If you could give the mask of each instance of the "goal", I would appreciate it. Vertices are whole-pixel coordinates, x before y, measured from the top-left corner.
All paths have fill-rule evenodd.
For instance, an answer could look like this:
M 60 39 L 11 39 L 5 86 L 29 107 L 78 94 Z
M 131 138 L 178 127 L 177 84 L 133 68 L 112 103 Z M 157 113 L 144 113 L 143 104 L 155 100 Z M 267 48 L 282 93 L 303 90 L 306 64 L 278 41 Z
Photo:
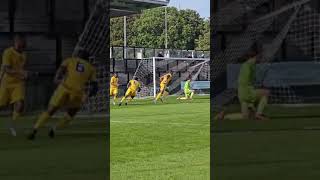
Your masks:
M 110 41 L 109 32 L 110 32 L 109 25 L 109 10 L 110 2 L 105 0 L 97 0 L 92 10 L 89 18 L 87 22 L 83 31 L 79 37 L 78 41 L 74 50 L 73 55 L 77 55 L 79 49 L 85 49 L 90 53 L 91 57 L 91 62 L 96 66 L 99 89 L 98 93 L 96 97 L 89 98 L 87 102 L 84 105 L 82 111 L 85 112 L 105 112 L 109 110 L 108 93 L 109 79 L 109 61 L 110 51 L 108 47 Z
M 176 58 L 154 57 L 149 58 L 141 59 L 135 72 L 133 77 L 138 77 L 141 84 L 141 91 L 137 95 L 138 98 L 142 98 L 155 97 L 159 88 L 159 78 L 170 71 L 173 73 L 173 79 L 168 88 L 169 94 L 173 94 L 178 95 L 182 93 L 181 83 L 185 81 L 191 75 L 193 82 L 202 81 L 210 82 L 210 59 L 200 58 Z
M 213 80 L 216 85 L 214 91 L 214 106 L 216 111 L 237 100 L 237 79 L 240 66 L 239 59 L 244 56 L 255 41 L 262 45 L 262 52 L 261 56 L 262 64 L 257 65 L 256 84 L 257 87 L 264 87 L 271 90 L 271 104 L 309 104 L 311 103 L 320 104 L 320 78 L 314 74 L 320 74 L 319 64 L 320 56 L 320 15 L 312 6 L 313 0 L 301 0 L 283 1 L 279 7 L 271 8 L 272 4 L 272 0 L 254 0 L 250 1 L 240 0 L 228 4 L 214 15 L 213 20 L 215 27 L 213 31 L 213 38 L 217 40 L 221 39 L 221 33 L 227 27 L 237 26 L 242 28 L 224 40 L 224 48 L 215 47 L 213 59 L 211 66 Z

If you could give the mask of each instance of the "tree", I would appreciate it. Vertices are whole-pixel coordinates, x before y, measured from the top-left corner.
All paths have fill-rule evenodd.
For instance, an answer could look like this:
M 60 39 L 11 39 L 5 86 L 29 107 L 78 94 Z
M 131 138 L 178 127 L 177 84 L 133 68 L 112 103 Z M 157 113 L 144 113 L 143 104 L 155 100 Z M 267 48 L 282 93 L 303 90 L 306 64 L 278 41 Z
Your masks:
M 196 46 L 195 39 L 197 39 L 200 33 L 202 21 L 199 14 L 192 10 L 184 10 L 178 11 L 175 7 L 167 8 L 168 30 L 168 48 L 175 49 L 194 49 Z M 164 8 L 155 8 L 157 9 L 146 10 L 137 18 L 133 24 L 132 31 L 132 38 L 130 38 L 131 44 L 135 46 L 139 46 L 157 48 L 165 48 L 165 12 Z
M 124 18 L 122 17 L 118 17 L 120 18 L 112 18 L 110 22 L 110 28 L 111 32 L 110 39 L 110 45 L 113 46 L 124 46 L 123 41 L 124 43 Z M 136 16 L 128 16 L 127 19 L 127 33 L 128 39 L 130 37 L 132 24 L 134 23 Z M 130 44 L 127 45 L 130 46 Z
M 174 7 L 167 7 L 168 31 L 168 48 L 171 49 L 188 49 L 186 50 L 194 49 L 198 47 L 206 47 L 204 41 L 206 30 L 204 25 L 204 21 L 196 11 L 190 10 L 179 10 Z M 139 15 L 132 16 L 128 17 L 127 28 L 127 45 L 132 46 L 152 48 L 165 48 L 165 8 L 155 8 L 153 9 L 145 10 Z M 123 18 L 116 18 L 111 20 L 111 45 L 116 46 L 123 46 Z M 199 42 L 195 41 L 199 38 Z
M 111 25 L 110 30 L 110 45 L 113 46 L 123 46 L 123 18 L 112 18 L 110 22 Z
M 202 28 L 201 33 L 199 37 L 196 41 L 197 46 L 196 49 L 197 50 L 210 50 L 210 22 L 211 21 L 208 20 L 204 21 L 203 26 L 203 30 Z

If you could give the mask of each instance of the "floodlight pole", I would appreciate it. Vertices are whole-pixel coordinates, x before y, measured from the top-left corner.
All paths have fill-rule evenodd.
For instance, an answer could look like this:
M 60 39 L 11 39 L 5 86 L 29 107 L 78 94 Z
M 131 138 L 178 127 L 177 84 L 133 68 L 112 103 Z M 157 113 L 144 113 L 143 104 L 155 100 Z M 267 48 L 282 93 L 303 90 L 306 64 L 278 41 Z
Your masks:
M 165 48 L 167 51 L 168 47 L 168 26 L 167 11 L 167 7 L 165 7 Z
M 156 97 L 156 59 L 157 58 L 153 57 L 153 92 L 155 99 Z
M 127 18 L 128 17 L 124 16 L 124 59 L 128 58 L 127 57 Z

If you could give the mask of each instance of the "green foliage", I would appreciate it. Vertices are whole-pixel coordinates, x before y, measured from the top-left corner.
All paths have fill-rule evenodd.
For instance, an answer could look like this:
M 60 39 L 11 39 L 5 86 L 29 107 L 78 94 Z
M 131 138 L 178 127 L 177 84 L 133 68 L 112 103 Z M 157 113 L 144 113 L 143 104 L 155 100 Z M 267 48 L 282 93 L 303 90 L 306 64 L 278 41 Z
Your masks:
M 123 46 L 123 18 L 112 18 L 110 22 L 111 26 L 110 30 L 111 34 L 110 38 L 111 44 L 111 46 Z
M 124 38 L 124 18 L 122 17 L 118 17 L 120 18 L 115 18 L 111 19 L 110 23 L 111 25 L 111 34 L 110 38 L 111 42 L 111 46 L 123 46 Z M 127 36 L 130 37 L 131 29 L 133 23 L 136 17 L 134 16 L 131 16 L 127 17 Z
M 211 36 L 207 34 L 210 28 L 207 20 L 203 19 L 196 11 L 190 10 L 179 10 L 173 7 L 167 7 L 168 29 L 168 49 L 196 49 L 204 48 L 208 49 L 210 38 L 204 39 Z M 155 8 L 153 9 L 145 10 L 139 15 L 129 17 L 127 24 L 127 41 L 128 46 L 133 46 L 153 48 L 165 48 L 165 8 Z M 117 18 L 111 20 L 111 45 L 116 46 L 123 46 L 123 17 Z
M 199 50 L 210 50 L 210 22 L 211 21 L 207 20 L 203 23 L 203 29 L 201 29 L 201 32 L 199 37 L 196 41 L 197 46 L 196 49 Z

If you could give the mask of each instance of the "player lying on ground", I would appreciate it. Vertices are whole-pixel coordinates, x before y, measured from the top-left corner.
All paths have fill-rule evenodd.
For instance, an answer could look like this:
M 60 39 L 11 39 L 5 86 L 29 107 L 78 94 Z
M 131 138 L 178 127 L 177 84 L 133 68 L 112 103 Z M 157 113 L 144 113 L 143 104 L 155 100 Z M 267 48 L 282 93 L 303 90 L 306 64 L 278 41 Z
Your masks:
M 110 97 L 113 97 L 113 105 L 117 104 L 116 103 L 116 101 L 118 93 L 118 88 L 119 86 L 118 81 L 118 77 L 117 73 L 114 73 L 112 77 L 111 76 L 110 85 Z
M 119 104 L 119 106 L 121 106 L 123 102 L 124 101 L 125 101 L 125 105 L 127 105 L 128 101 L 127 103 L 127 98 L 131 97 L 131 101 L 136 95 L 137 90 L 139 93 L 141 89 L 140 86 L 140 84 L 138 80 L 140 80 L 136 77 L 133 77 L 133 79 L 129 81 L 128 85 L 127 86 L 128 89 L 127 90 L 124 97 L 121 100 Z
M 61 129 L 67 126 L 73 119 L 76 114 L 80 109 L 82 105 L 86 100 L 87 96 L 85 92 L 85 86 L 89 81 L 91 85 L 90 88 L 89 97 L 96 95 L 98 90 L 98 85 L 96 79 L 96 70 L 94 66 L 88 62 L 89 54 L 84 50 L 79 50 L 78 55 L 79 56 L 66 59 L 59 68 L 56 73 L 55 80 L 58 86 L 50 100 L 49 106 L 47 111 L 42 113 L 39 117 L 33 128 L 32 133 L 28 137 L 28 139 L 32 140 L 34 139 L 39 128 L 43 127 L 47 122 L 58 110 L 62 108 L 66 108 L 66 112 L 64 117 L 58 121 L 56 125 L 50 128 L 49 135 L 52 139 L 54 137 L 56 129 Z
M 185 83 L 184 87 L 184 91 L 185 97 L 178 97 L 177 99 L 185 100 L 188 99 L 192 99 L 194 94 L 194 90 L 191 89 L 191 82 L 192 78 L 190 75 Z
M 26 63 L 26 54 L 23 52 L 26 47 L 26 38 L 22 35 L 15 35 L 14 40 L 14 45 L 11 47 L 6 49 L 3 54 L 0 78 L 1 82 L 0 89 L 0 107 L 3 108 L 9 105 L 13 105 L 13 111 L 12 118 L 10 122 L 9 127 L 10 133 L 14 136 L 16 136 L 16 124 L 18 120 L 24 109 L 25 89 L 25 83 L 27 76 L 27 71 L 25 71 L 24 67 Z
M 223 111 L 218 114 L 217 119 L 229 119 L 233 120 L 240 119 L 250 119 L 253 117 L 258 120 L 264 120 L 268 118 L 262 113 L 268 103 L 268 97 L 270 93 L 268 89 L 255 89 L 254 85 L 255 83 L 256 68 L 256 64 L 258 59 L 259 51 L 258 47 L 255 43 L 248 55 L 249 59 L 242 64 L 239 75 L 238 82 L 238 96 L 241 107 L 241 114 L 238 113 L 225 115 L 225 112 Z M 258 103 L 257 108 L 255 107 Z
M 156 97 L 154 101 L 154 103 L 158 103 L 156 102 L 160 99 L 163 103 L 163 97 L 168 95 L 170 93 L 167 91 L 167 87 L 168 85 L 171 81 L 173 76 L 172 77 L 172 73 L 171 71 L 166 74 L 160 77 L 160 90 Z

